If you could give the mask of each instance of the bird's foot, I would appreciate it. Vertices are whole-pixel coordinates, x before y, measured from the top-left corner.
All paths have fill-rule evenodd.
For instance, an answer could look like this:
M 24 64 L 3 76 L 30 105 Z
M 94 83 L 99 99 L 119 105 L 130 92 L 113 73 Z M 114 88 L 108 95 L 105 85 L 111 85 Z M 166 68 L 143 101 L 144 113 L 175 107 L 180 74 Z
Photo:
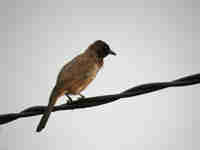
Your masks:
M 73 101 L 71 97 L 69 95 L 65 94 L 65 96 L 69 99 L 66 99 L 66 104 L 71 104 Z
M 79 96 L 78 100 L 81 99 L 85 99 L 85 96 L 81 94 L 79 94 L 80 98 Z

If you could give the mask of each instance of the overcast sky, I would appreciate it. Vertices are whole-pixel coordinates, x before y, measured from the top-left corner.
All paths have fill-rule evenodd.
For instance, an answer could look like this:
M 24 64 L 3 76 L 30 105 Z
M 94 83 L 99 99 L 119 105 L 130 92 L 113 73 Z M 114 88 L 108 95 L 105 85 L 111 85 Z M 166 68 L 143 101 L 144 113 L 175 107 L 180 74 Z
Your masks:
M 58 72 L 64 64 L 85 50 L 87 46 L 96 40 L 105 40 L 118 55 L 117 57 L 111 56 L 105 59 L 105 64 L 95 80 L 83 93 L 87 97 L 105 94 L 113 94 L 142 83 L 173 80 L 180 77 L 200 72 L 200 49 L 200 2 L 191 0 L 169 0 L 165 1 L 153 0 L 118 1 L 114 0 L 73 1 L 67 0 L 9 0 L 0 2 L 0 67 L 1 71 L 0 82 L 1 95 L 0 114 L 18 112 L 28 107 L 36 105 L 46 105 L 51 91 L 55 83 Z M 200 113 L 199 108 L 200 104 L 199 99 L 200 84 L 190 87 L 172 88 L 132 98 L 123 99 L 113 103 L 92 108 L 78 110 L 57 112 L 52 115 L 45 130 L 40 133 L 34 132 L 41 116 L 32 117 L 18 120 L 0 127 L 0 150 L 53 150 L 58 149 L 75 150 L 79 149 L 94 150 L 111 149 L 122 150 L 200 150 L 199 137 Z M 58 103 L 65 103 L 64 97 Z

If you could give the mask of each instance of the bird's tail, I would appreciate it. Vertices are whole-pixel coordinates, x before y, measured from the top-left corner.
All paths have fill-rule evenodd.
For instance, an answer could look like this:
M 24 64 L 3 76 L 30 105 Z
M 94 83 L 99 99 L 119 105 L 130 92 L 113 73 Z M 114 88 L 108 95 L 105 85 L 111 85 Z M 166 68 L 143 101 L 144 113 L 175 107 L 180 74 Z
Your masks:
M 38 126 L 37 127 L 36 131 L 39 132 L 44 128 L 45 128 L 47 122 L 49 118 L 55 104 L 59 96 L 60 96 L 58 91 L 56 87 L 57 86 L 55 86 L 50 96 L 50 97 L 47 109 L 44 113 L 40 121 Z

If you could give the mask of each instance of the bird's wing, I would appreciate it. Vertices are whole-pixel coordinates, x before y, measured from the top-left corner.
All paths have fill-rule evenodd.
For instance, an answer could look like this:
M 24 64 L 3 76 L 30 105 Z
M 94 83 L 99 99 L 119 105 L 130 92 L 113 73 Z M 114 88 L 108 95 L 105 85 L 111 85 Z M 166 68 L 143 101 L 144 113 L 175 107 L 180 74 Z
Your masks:
M 61 89 L 67 92 L 67 91 L 71 93 L 72 94 L 76 94 L 80 92 L 86 88 L 89 84 L 96 76 L 100 68 L 92 57 L 89 56 L 84 53 L 76 57 L 71 61 L 63 67 L 58 76 L 56 85 Z
M 61 83 L 63 81 L 72 77 L 73 72 L 74 72 L 76 67 L 78 67 L 79 62 L 80 64 L 81 59 L 81 55 L 79 55 L 77 56 L 69 62 L 63 66 L 61 70 L 58 75 L 57 79 L 57 83 Z
M 94 60 L 86 55 L 84 54 L 80 54 L 82 55 L 79 55 L 73 59 L 68 63 L 64 66 L 63 67 L 60 72 L 57 79 L 57 83 L 59 83 L 65 81 L 67 83 L 72 82 L 74 80 L 79 80 L 84 79 L 88 74 L 89 76 L 91 72 L 92 73 L 96 71 L 95 68 L 95 64 L 96 64 Z

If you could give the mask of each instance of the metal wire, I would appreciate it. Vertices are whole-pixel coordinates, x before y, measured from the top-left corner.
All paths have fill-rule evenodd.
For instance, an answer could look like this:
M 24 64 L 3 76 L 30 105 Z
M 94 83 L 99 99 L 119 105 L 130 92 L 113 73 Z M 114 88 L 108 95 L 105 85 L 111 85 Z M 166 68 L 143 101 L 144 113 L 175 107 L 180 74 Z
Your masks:
M 57 106 L 54 107 L 53 112 L 64 110 L 68 110 L 85 108 L 92 107 L 109 103 L 113 102 L 122 98 L 124 98 L 136 96 L 156 91 L 167 88 L 172 87 L 188 86 L 200 83 L 200 73 L 196 74 L 177 79 L 169 82 L 160 82 L 144 84 L 130 88 L 120 93 L 116 94 L 100 96 L 81 99 L 80 99 L 69 104 L 64 104 Z M 47 108 L 47 106 L 33 106 L 35 107 L 30 107 L 18 113 L 14 113 L 4 114 L 0 115 L 0 125 L 5 124 L 18 119 L 21 118 L 29 117 L 43 114 L 44 112 Z

